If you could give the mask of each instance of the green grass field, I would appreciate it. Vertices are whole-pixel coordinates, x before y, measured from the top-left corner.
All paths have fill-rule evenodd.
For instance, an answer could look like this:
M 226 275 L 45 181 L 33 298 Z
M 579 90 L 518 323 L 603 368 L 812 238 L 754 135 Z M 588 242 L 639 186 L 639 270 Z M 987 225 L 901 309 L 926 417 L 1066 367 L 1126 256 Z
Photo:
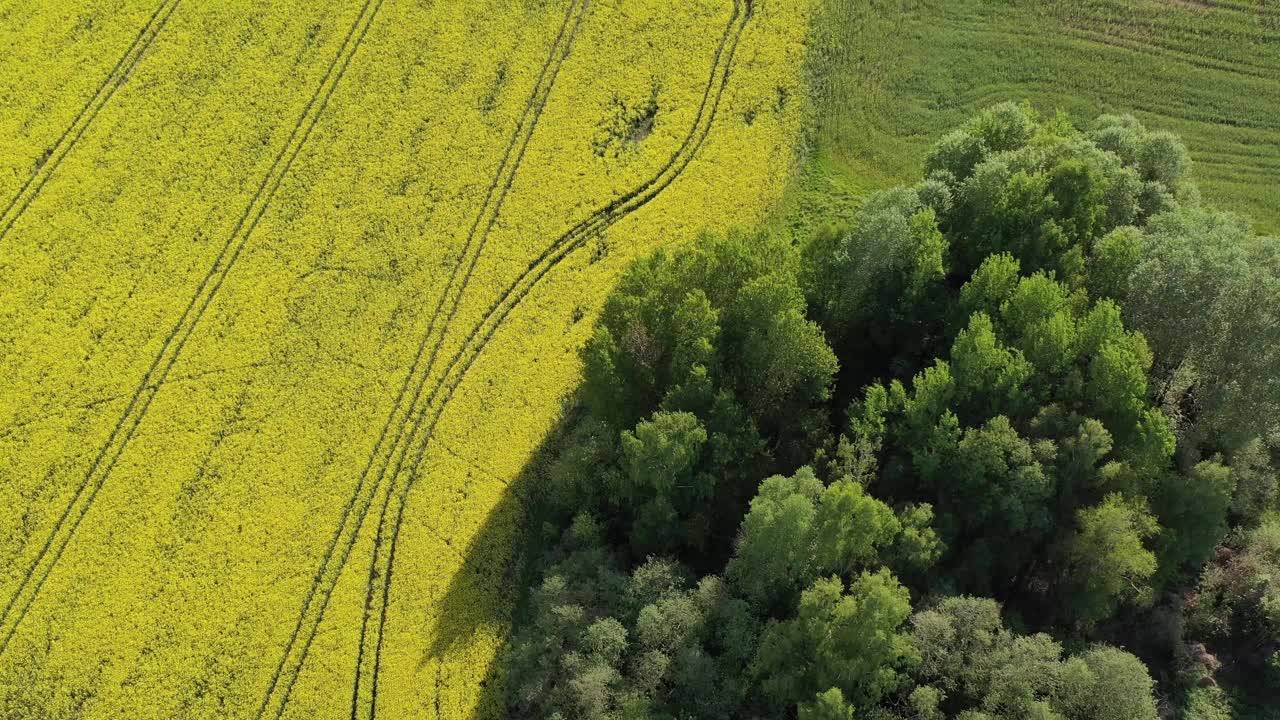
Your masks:
M 1251 217 L 1262 231 L 1280 232 L 1280 199 L 1274 190 L 1280 173 L 1280 6 L 1264 0 L 1082 0 L 1062 3 L 1039 0 L 832 0 L 814 27 L 821 53 L 813 62 L 824 110 L 816 172 L 808 178 L 810 191 L 835 189 L 852 197 L 915 176 L 932 141 L 979 109 L 1002 100 L 1029 101 L 1041 112 L 1067 111 L 1080 120 L 1106 113 L 1132 113 L 1150 128 L 1172 130 L 1185 140 L 1196 162 L 1195 177 L 1208 201 Z

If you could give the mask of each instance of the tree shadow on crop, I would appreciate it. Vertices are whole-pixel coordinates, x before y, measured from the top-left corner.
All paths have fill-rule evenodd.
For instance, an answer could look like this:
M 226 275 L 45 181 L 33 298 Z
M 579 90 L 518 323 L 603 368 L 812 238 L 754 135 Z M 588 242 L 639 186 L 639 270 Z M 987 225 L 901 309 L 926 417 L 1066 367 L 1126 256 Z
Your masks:
M 463 565 L 450 580 L 442 599 L 434 636 L 420 662 L 422 666 L 434 660 L 442 664 L 451 657 L 465 655 L 485 630 L 499 629 L 504 647 L 510 630 L 523 615 L 530 587 L 537 579 L 535 560 L 545 555 L 549 544 L 540 529 L 536 497 L 547 467 L 562 445 L 566 429 L 572 426 L 574 412 L 564 414 L 524 468 L 511 482 L 463 552 Z M 472 716 L 476 720 L 495 720 L 506 715 L 501 648 L 478 685 L 480 696 Z M 441 691 L 447 692 L 447 679 L 437 674 L 435 690 L 439 720 L 456 720 L 439 710 Z

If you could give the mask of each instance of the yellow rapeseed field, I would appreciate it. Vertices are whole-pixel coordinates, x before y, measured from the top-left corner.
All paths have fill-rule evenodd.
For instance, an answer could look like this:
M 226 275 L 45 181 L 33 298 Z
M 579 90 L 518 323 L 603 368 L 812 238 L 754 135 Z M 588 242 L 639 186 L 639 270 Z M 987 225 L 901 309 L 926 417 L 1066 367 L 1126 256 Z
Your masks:
M 577 354 L 611 285 L 629 260 L 658 246 L 693 241 L 701 230 L 758 223 L 793 171 L 808 104 L 802 71 L 810 3 L 799 0 L 467 0 L 110 1 L 50 2 L 0 4 L 0 41 L 40 45 L 0 64 L 0 324 L 0 682 L 0 708 L 32 718 L 469 718 L 498 714 L 480 685 L 502 640 L 516 586 L 507 571 L 521 515 L 509 488 L 553 428 L 580 373 Z

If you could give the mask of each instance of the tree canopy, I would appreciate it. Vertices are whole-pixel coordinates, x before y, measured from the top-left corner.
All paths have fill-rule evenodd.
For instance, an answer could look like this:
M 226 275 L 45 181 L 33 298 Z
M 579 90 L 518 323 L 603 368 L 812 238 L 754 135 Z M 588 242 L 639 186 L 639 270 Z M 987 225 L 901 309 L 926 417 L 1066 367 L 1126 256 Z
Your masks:
M 508 711 L 513 718 L 770 718 L 912 720 L 1153 720 L 1157 717 L 1243 717 L 1280 691 L 1280 509 L 1276 464 L 1280 435 L 1280 242 L 1255 236 L 1245 221 L 1204 205 L 1195 187 L 1190 155 L 1177 137 L 1124 116 L 1104 116 L 1084 126 L 1005 102 L 937 141 L 918 184 L 871 193 L 851 220 L 799 238 L 780 231 L 732 232 L 640 260 L 624 274 L 585 347 L 581 405 L 540 476 L 535 498 L 552 543 L 532 560 L 540 577 L 504 658 Z

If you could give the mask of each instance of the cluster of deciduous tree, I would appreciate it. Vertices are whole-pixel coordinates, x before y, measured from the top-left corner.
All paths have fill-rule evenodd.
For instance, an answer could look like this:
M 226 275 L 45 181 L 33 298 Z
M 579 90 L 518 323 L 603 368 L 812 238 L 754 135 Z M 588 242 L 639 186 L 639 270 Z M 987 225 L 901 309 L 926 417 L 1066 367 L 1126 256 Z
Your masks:
M 585 351 L 584 403 L 539 486 L 551 542 L 504 662 L 512 717 L 579 718 L 835 718 L 1136 720 L 1174 715 L 1190 718 L 1241 717 L 1280 695 L 1280 509 L 1274 460 L 1280 429 L 1280 241 L 1253 236 L 1246 222 L 1202 205 L 1188 177 L 1189 155 L 1176 136 L 1147 130 L 1130 117 L 1102 117 L 1089 130 L 1008 103 L 986 111 L 935 145 L 922 183 L 871 195 L 853 223 L 805 239 L 735 233 L 641 261 L 625 275 Z

